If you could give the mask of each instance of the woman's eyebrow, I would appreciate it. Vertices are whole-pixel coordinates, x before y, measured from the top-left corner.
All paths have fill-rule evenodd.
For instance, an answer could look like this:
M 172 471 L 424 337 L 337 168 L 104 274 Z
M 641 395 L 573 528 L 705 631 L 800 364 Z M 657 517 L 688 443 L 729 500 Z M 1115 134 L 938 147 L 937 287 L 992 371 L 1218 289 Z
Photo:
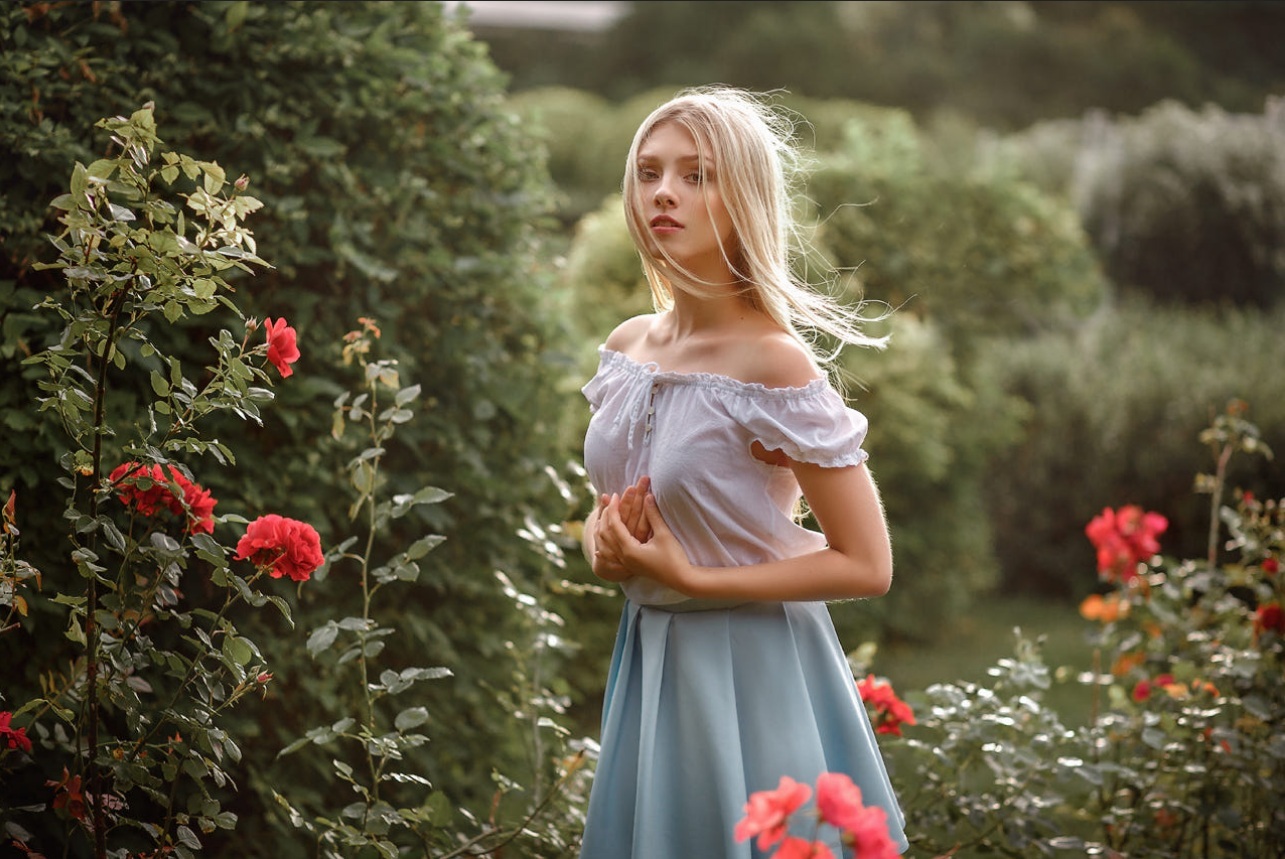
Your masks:
M 638 157 L 638 162 L 650 162 L 662 160 L 660 156 L 644 153 L 640 153 Z M 701 159 L 699 154 L 682 155 L 675 159 L 680 162 L 699 162 Z

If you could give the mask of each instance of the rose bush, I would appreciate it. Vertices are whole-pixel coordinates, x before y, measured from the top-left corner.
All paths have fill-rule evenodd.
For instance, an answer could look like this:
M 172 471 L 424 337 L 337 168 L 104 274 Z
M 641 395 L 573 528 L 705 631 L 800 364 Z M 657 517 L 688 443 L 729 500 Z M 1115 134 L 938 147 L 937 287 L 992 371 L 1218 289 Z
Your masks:
M 1161 554 L 1164 519 L 1135 505 L 1104 509 L 1084 530 L 1098 554 L 1096 589 L 1079 606 L 1095 648 L 1094 665 L 1053 669 L 1044 663 L 1039 643 L 1017 631 L 1016 653 L 990 669 L 991 684 L 943 683 L 907 696 L 919 714 L 917 724 L 883 744 L 909 826 L 912 847 L 936 855 L 997 854 L 1035 858 L 1063 851 L 1137 859 L 1172 857 L 1279 859 L 1285 835 L 1285 639 L 1275 612 L 1285 598 L 1279 567 L 1285 548 L 1285 501 L 1264 501 L 1225 486 L 1228 466 L 1234 455 L 1270 456 L 1242 403 L 1234 401 L 1200 436 L 1216 463 L 1212 473 L 1197 475 L 1194 488 L 1211 496 L 1208 553 L 1201 559 L 1172 559 Z M 1087 725 L 1070 727 L 1041 699 L 1054 682 L 1081 682 L 1092 711 Z
M 0 551 L 0 597 L 8 614 L 2 632 L 43 642 L 30 658 L 42 664 L 40 692 L 0 715 L 3 744 L 0 816 L 16 850 L 25 853 L 107 856 L 194 855 L 213 832 L 235 826 L 237 817 L 222 805 L 237 789 L 232 773 L 242 751 L 225 724 L 232 708 L 272 679 L 259 649 L 232 621 L 241 608 L 274 605 L 289 624 L 290 606 L 282 597 L 258 589 L 265 574 L 304 582 L 323 560 L 317 533 L 307 525 L 270 514 L 252 523 L 237 557 L 215 535 L 247 520 L 234 514 L 214 515 L 218 500 L 195 477 L 190 462 L 208 474 L 235 463 L 235 452 L 201 430 L 206 418 L 223 412 L 258 421 L 260 406 L 274 399 L 264 365 L 277 364 L 283 376 L 299 355 L 286 320 L 276 320 L 266 341 L 251 345 L 259 326 L 239 312 L 230 282 L 265 267 L 242 220 L 260 207 L 244 178 L 230 184 L 220 165 L 162 149 L 150 104 L 128 116 L 102 120 L 112 155 L 74 167 L 67 192 L 53 201 L 63 231 L 52 239 L 57 260 L 35 266 L 60 272 L 63 286 L 35 309 L 61 322 L 62 330 L 25 362 L 43 373 L 38 410 L 53 415 L 67 436 L 62 457 L 67 564 L 43 573 L 21 558 L 16 491 L 5 503 Z M 209 338 L 213 362 L 195 369 L 162 348 L 159 332 L 195 317 L 217 318 L 230 311 L 242 337 L 223 327 Z M 232 562 L 246 559 L 256 568 L 242 576 Z

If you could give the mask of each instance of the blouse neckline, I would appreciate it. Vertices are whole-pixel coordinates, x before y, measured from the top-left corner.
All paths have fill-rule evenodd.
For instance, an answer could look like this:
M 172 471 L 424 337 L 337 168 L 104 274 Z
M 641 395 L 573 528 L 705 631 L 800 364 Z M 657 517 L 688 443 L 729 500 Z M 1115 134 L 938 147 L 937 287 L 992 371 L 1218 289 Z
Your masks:
M 827 378 L 819 377 L 802 386 L 769 387 L 761 383 L 744 381 L 733 377 L 717 373 L 697 371 L 673 371 L 663 370 L 654 362 L 642 362 L 625 353 L 602 346 L 597 350 L 605 363 L 614 364 L 635 375 L 659 382 L 730 391 L 736 393 L 762 395 L 772 397 L 791 398 L 808 396 L 828 389 L 829 385 Z

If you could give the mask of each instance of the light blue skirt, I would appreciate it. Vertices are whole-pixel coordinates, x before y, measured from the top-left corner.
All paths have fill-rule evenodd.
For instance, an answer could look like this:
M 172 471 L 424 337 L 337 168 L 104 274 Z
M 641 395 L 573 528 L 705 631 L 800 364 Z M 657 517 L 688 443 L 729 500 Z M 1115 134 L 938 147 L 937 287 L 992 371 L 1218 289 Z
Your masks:
M 590 797 L 580 859 L 763 859 L 752 839 L 737 843 L 733 833 L 751 793 L 776 788 L 783 774 L 814 787 L 818 775 L 826 771 L 846 773 L 860 788 L 864 804 L 885 808 L 893 841 L 905 851 L 904 817 L 896 800 L 864 706 L 826 605 L 820 602 L 754 602 L 735 605 L 695 601 L 661 608 L 625 601 L 605 691 L 600 755 Z M 814 838 L 810 803 L 793 817 L 792 835 Z M 834 828 L 825 825 L 820 832 L 837 857 L 842 855 Z

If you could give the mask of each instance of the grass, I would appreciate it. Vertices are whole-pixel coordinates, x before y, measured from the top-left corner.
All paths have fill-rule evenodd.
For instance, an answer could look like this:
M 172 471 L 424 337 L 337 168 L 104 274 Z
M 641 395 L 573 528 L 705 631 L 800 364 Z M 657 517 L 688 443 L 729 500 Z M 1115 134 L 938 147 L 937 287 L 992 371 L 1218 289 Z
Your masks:
M 988 684 L 987 670 L 1000 659 L 1014 656 L 1015 628 L 1020 628 L 1024 636 L 1033 640 L 1044 636 L 1042 654 L 1053 675 L 1053 686 L 1044 694 L 1044 703 L 1054 708 L 1068 728 L 1087 724 L 1091 710 L 1091 689 L 1076 682 L 1077 675 L 1093 667 L 1093 649 L 1087 638 L 1092 626 L 1078 615 L 1078 606 L 1061 601 L 992 596 L 979 599 L 974 609 L 936 643 L 914 645 L 880 644 L 871 665 L 873 673 L 887 678 L 900 693 L 924 689 L 934 684 L 964 681 Z

